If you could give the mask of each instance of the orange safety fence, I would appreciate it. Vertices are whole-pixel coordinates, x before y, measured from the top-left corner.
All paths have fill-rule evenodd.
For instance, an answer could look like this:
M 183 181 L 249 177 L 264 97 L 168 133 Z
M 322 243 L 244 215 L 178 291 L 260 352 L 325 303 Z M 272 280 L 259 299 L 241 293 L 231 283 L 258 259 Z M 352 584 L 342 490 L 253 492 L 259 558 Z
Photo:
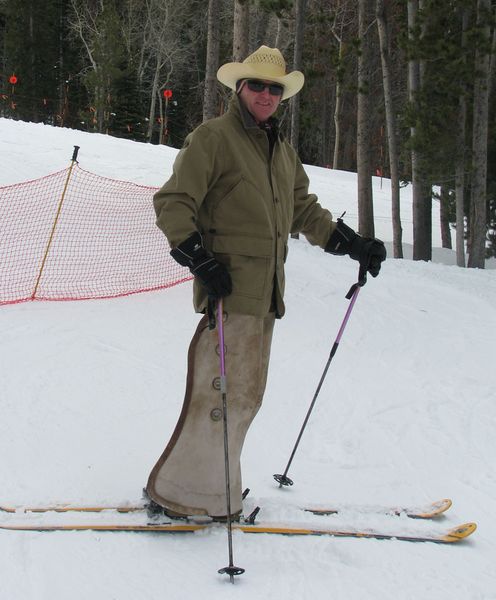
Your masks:
M 0 305 L 35 300 L 72 300 L 108 298 L 170 287 L 191 278 L 189 271 L 176 263 L 169 255 L 170 248 L 164 235 L 156 226 L 152 198 L 157 188 L 102 177 L 81 169 L 74 161 L 69 168 L 35 180 L 0 188 Z

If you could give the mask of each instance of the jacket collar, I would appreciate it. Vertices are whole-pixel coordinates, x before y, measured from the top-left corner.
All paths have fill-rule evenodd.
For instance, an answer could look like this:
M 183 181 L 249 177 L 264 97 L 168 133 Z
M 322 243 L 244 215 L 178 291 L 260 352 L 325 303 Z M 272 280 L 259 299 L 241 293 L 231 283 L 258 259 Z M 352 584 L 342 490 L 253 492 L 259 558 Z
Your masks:
M 274 117 L 270 117 L 266 123 L 258 125 L 251 113 L 247 109 L 237 95 L 234 93 L 229 105 L 228 111 L 230 112 L 240 119 L 245 129 L 248 130 L 259 129 L 266 132 L 271 131 L 275 139 L 280 138 L 279 123 L 278 119 Z

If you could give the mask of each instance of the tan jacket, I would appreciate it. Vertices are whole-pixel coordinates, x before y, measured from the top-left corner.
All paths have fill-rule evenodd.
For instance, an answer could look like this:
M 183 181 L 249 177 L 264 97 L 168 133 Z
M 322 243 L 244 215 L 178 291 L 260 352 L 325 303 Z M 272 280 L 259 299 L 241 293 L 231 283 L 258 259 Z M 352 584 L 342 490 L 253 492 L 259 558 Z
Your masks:
M 283 298 L 285 282 L 284 265 L 288 250 L 287 241 L 290 233 L 302 232 L 312 244 L 324 248 L 335 226 L 330 212 L 320 206 L 315 195 L 308 193 L 309 180 L 296 153 L 289 143 L 279 137 L 270 156 L 267 134 L 259 128 L 248 113 L 240 109 L 238 97 L 234 97 L 226 114 L 201 125 L 188 136 L 174 163 L 172 176 L 154 196 L 154 205 L 157 216 L 157 224 L 166 235 L 171 246 L 175 247 L 197 230 L 202 234 L 205 247 L 229 269 L 233 283 L 233 293 L 224 300 L 225 311 L 264 317 L 274 307 L 279 318 L 285 313 Z M 194 282 L 194 305 L 197 312 L 205 312 L 207 298 L 205 290 L 198 280 Z

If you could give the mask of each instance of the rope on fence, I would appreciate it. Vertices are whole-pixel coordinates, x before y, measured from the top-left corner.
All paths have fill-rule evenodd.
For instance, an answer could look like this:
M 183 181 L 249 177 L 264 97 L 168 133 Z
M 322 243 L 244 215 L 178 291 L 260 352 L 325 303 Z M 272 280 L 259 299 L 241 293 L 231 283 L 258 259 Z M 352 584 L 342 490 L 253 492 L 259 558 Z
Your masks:
M 116 297 L 169 287 L 190 279 L 190 272 L 176 263 L 169 255 L 170 248 L 164 235 L 156 226 L 152 198 L 157 188 L 102 177 L 81 169 L 73 156 L 70 167 L 42 178 L 0 188 L 0 305 L 35 300 L 74 300 Z

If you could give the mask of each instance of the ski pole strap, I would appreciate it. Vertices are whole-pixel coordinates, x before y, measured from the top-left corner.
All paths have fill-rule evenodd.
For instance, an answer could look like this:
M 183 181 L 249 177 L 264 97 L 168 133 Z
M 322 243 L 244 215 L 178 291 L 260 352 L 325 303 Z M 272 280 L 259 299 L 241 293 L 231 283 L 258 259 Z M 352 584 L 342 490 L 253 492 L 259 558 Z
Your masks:
M 355 293 L 357 288 L 362 287 L 366 284 L 367 280 L 367 269 L 364 265 L 360 265 L 358 280 L 355 284 L 352 285 L 346 296 L 347 299 L 351 300 Z

